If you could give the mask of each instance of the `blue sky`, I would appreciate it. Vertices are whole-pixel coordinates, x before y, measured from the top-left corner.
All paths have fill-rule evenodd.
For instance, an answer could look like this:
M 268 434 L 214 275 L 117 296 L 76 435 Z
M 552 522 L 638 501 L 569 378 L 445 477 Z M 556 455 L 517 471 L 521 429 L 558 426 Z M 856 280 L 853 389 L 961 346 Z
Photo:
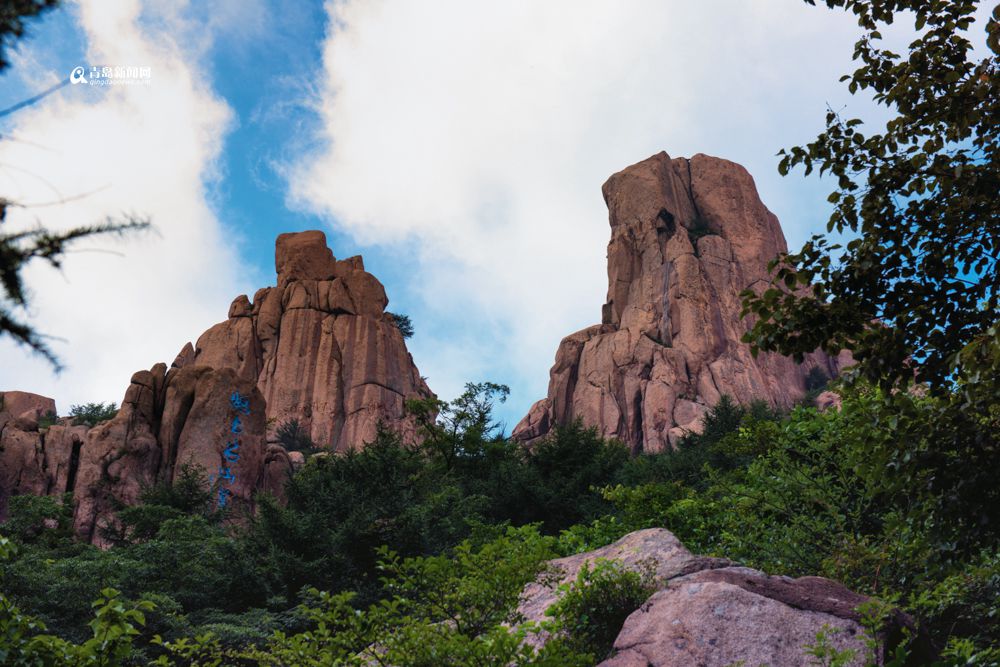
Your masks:
M 476 2 L 379 0 L 287 3 L 265 0 L 188 3 L 163 0 L 79 0 L 35 23 L 0 82 L 0 106 L 6 107 L 66 77 L 76 64 L 151 66 L 150 85 L 110 90 L 71 85 L 31 108 L 0 120 L 0 186 L 9 198 L 35 203 L 80 193 L 94 193 L 64 205 L 18 211 L 10 217 L 13 226 L 41 221 L 56 228 L 126 211 L 149 214 L 159 233 L 140 240 L 70 256 L 62 273 L 34 266 L 27 275 L 36 295 L 30 317 L 39 329 L 61 337 L 52 344 L 68 366 L 61 376 L 8 342 L 0 341 L 0 387 L 53 395 L 64 412 L 74 402 L 120 400 L 132 372 L 166 360 L 224 315 L 233 296 L 273 283 L 273 237 L 284 231 L 323 228 L 337 257 L 363 254 L 367 268 L 386 285 L 391 310 L 410 314 L 417 332 L 408 345 L 421 372 L 442 398 L 453 398 L 467 381 L 491 380 L 511 385 L 511 400 L 499 412 L 510 428 L 544 392 L 559 338 L 598 321 L 606 289 L 605 249 L 609 232 L 600 187 L 606 176 L 663 149 L 677 157 L 702 152 L 738 161 L 753 173 L 764 201 L 778 216 L 793 248 L 825 224 L 827 186 L 817 180 L 776 175 L 776 150 L 811 139 L 820 129 L 826 105 L 877 120 L 863 100 L 850 98 L 836 80 L 846 70 L 857 30 L 849 16 L 793 0 Z

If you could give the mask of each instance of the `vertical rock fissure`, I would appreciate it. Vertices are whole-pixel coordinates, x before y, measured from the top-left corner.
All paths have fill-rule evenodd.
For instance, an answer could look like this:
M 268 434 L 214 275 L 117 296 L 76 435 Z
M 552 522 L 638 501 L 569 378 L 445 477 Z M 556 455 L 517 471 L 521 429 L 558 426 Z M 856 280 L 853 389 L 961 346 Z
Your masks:
M 72 446 L 68 469 L 66 486 L 63 492 L 73 494 L 75 490 L 75 485 L 80 462 L 81 453 L 83 442 L 78 439 L 74 439 Z
M 687 188 L 689 200 L 694 210 L 697 219 L 704 220 L 702 213 L 698 205 L 693 192 L 693 177 L 691 167 L 691 158 L 685 158 L 688 176 Z

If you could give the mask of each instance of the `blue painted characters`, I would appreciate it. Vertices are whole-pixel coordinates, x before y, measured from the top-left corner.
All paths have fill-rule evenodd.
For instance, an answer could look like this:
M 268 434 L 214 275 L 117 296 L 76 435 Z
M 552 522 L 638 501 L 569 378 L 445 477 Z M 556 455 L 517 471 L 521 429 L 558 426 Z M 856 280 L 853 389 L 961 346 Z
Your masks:
M 230 426 L 230 437 L 223 452 L 223 464 L 219 469 L 217 480 L 219 485 L 217 507 L 221 509 L 226 507 L 229 498 L 233 495 L 231 490 L 222 484 L 232 485 L 235 481 L 235 475 L 230 464 L 234 464 L 239 461 L 240 435 L 243 431 L 243 427 L 240 415 L 250 415 L 249 399 L 234 391 L 230 397 L 230 403 L 235 413 Z

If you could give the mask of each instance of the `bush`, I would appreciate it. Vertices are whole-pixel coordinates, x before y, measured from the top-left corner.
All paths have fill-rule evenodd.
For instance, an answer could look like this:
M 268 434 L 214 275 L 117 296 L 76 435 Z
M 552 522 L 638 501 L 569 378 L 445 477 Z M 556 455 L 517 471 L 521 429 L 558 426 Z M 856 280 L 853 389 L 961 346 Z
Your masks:
M 38 419 L 38 428 L 43 429 L 48 428 L 54 425 L 58 422 L 58 414 L 50 410 Z
M 315 444 L 311 439 L 307 431 L 302 427 L 297 419 L 293 418 L 279 425 L 276 433 L 279 443 L 288 451 L 298 451 L 307 454 L 315 452 L 317 448 Z
M 86 425 L 93 427 L 102 422 L 110 420 L 117 414 L 118 410 L 114 403 L 89 403 L 81 405 L 72 405 L 70 411 L 70 416 L 74 418 L 75 425 Z
M 575 652 L 588 654 L 597 662 L 604 660 L 610 654 L 614 641 L 628 616 L 642 605 L 656 590 L 654 565 L 650 562 L 643 563 L 639 571 L 626 569 L 617 561 L 598 559 L 591 568 L 589 561 L 583 564 L 574 582 L 560 586 L 561 598 L 545 612 L 554 617 L 563 638 L 570 649 Z
M 386 314 L 391 318 L 393 323 L 400 332 L 404 339 L 408 339 L 413 336 L 414 332 L 413 326 L 410 317 L 404 314 L 399 314 L 387 311 Z

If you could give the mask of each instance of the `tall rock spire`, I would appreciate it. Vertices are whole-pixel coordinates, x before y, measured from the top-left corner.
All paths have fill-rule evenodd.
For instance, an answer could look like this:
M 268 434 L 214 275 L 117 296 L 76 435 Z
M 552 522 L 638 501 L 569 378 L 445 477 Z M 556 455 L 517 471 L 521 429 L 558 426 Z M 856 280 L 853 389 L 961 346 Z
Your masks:
M 230 307 L 229 319 L 208 329 L 192 349 L 184 348 L 174 366 L 197 365 L 236 369 L 241 377 L 255 381 L 266 402 L 267 417 L 274 426 L 295 418 L 318 446 L 340 451 L 357 447 L 373 439 L 379 421 L 408 438 L 414 437 L 414 424 L 405 415 L 404 400 L 432 395 L 420 375 L 391 316 L 385 312 L 388 301 L 382 284 L 365 270 L 361 256 L 337 261 L 328 247 L 322 231 L 281 234 L 276 243 L 277 286 L 257 290 L 252 303 L 245 295 L 237 298 Z
M 838 374 L 843 361 L 818 353 L 810 354 L 802 365 L 782 356 L 764 353 L 755 358 L 741 338 L 751 324 L 741 317 L 741 290 L 765 286 L 769 278 L 767 263 L 787 248 L 778 220 L 760 201 L 751 175 L 739 164 L 699 154 L 689 159 L 672 159 L 662 152 L 611 176 L 603 187 L 611 228 L 608 256 L 609 288 L 601 323 L 567 336 L 560 344 L 550 375 L 548 397 L 536 403 L 514 430 L 514 437 L 528 442 L 547 433 L 553 425 L 580 418 L 586 426 L 596 426 L 603 436 L 621 439 L 636 452 L 657 452 L 676 442 L 687 430 L 698 430 L 705 411 L 725 394 L 742 403 L 761 398 L 776 407 L 789 407 L 804 395 L 806 374 L 817 366 L 830 378 Z

